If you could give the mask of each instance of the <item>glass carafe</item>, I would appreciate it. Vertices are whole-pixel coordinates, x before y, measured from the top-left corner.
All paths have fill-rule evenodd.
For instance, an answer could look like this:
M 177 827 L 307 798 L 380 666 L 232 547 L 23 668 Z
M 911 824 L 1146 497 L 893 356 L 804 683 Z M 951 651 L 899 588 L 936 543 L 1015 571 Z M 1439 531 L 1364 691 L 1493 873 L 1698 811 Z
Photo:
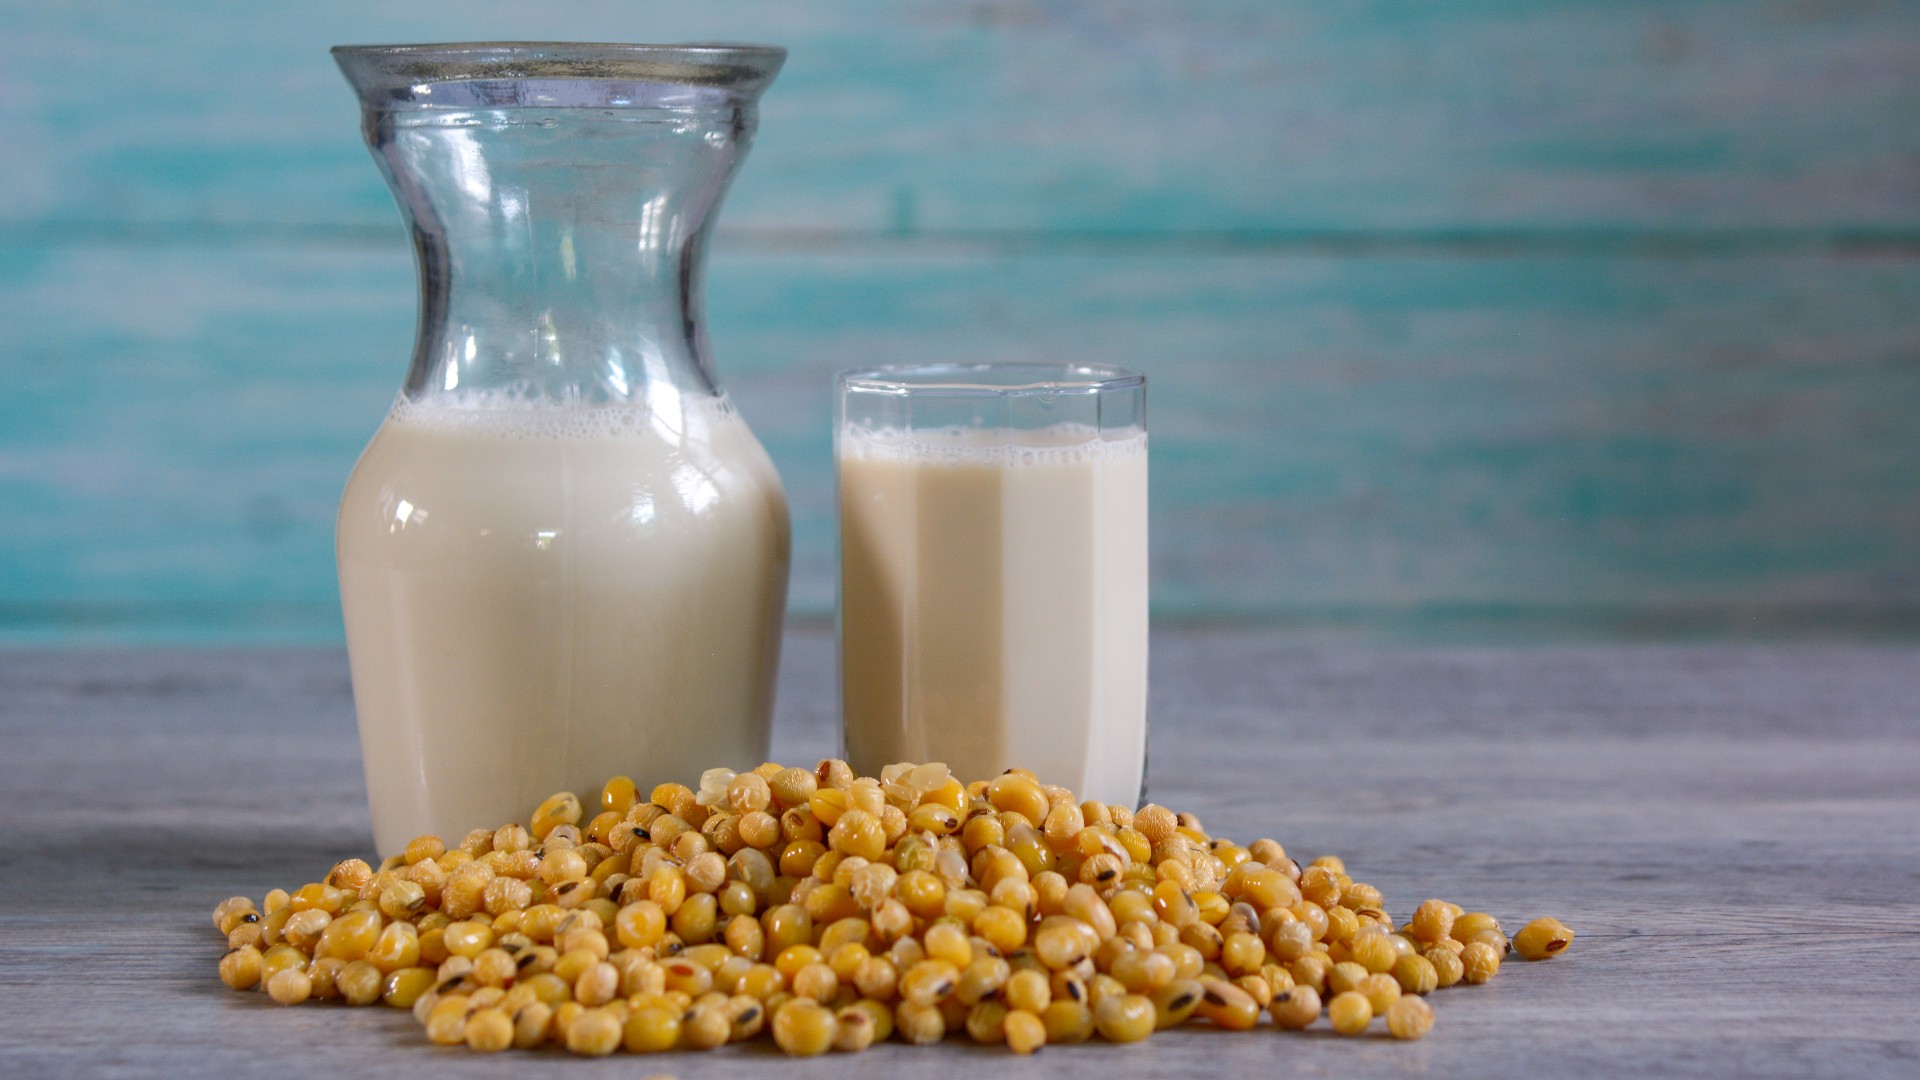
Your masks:
M 342 603 L 376 842 L 384 855 L 429 832 L 455 844 L 465 832 L 521 819 L 553 792 L 578 792 L 589 819 L 602 781 L 631 774 L 643 793 L 660 780 L 690 781 L 710 765 L 747 769 L 764 761 L 789 560 L 788 511 L 775 469 L 716 381 L 702 319 L 702 260 L 714 213 L 755 129 L 757 99 L 784 60 L 784 49 L 759 47 L 491 43 L 337 48 L 334 55 L 361 98 L 364 135 L 410 226 L 420 273 L 420 320 L 410 368 L 393 409 L 353 469 L 336 529 Z

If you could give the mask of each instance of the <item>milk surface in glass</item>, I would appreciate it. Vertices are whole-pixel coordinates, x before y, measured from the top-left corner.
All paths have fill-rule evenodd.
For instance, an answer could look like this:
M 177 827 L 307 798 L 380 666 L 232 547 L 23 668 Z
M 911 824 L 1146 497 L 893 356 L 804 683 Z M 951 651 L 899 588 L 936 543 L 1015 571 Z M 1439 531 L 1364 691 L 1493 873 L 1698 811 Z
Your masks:
M 626 404 L 582 408 L 453 399 L 396 406 L 357 464 L 343 500 L 337 535 L 341 587 L 376 839 L 381 852 L 398 851 L 411 837 L 432 832 L 453 842 L 470 829 L 518 820 L 549 794 L 568 789 L 589 798 L 609 776 L 626 773 L 649 783 L 691 777 L 718 763 L 748 769 L 764 755 L 786 577 L 788 517 L 777 476 L 766 454 L 724 397 L 683 399 L 684 408 L 661 411 Z
M 842 558 L 841 607 L 843 713 L 848 754 L 856 770 L 873 773 L 890 762 L 940 760 L 965 778 L 988 778 L 1016 765 L 1096 800 L 1135 805 L 1143 786 L 1147 665 L 1147 459 L 1145 427 L 1095 428 L 1069 423 L 1030 429 L 841 430 L 838 446 Z

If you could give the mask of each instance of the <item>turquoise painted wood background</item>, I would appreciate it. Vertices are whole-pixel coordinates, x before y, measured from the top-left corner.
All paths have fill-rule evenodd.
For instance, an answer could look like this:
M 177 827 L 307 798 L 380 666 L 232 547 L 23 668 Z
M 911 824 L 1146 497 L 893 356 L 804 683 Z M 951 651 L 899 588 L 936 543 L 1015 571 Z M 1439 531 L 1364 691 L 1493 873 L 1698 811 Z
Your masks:
M 783 471 L 796 515 L 795 611 L 822 616 L 833 602 L 827 377 L 840 366 L 902 360 L 1089 357 L 1142 367 L 1153 379 L 1155 606 L 1163 618 L 1264 618 L 1334 634 L 1548 638 L 1651 634 L 1913 634 L 1920 620 L 1920 4 L 1866 0 L 985 2 L 509 3 L 5 2 L 0 2 L 0 541 L 0 641 L 329 641 L 339 635 L 329 529 L 343 478 L 400 382 L 414 315 L 412 267 L 394 209 L 360 143 L 354 102 L 325 52 L 331 43 L 509 38 L 773 41 L 793 54 L 764 104 L 761 137 L 727 207 L 710 274 L 711 320 L 724 376 Z

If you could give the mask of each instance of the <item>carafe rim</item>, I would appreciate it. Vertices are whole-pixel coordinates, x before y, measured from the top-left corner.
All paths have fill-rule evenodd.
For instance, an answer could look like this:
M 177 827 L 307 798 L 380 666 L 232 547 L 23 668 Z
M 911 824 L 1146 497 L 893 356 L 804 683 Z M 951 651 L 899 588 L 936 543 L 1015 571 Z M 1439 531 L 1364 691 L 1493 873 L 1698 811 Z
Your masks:
M 783 46 L 725 43 L 653 44 L 527 41 L 483 41 L 415 44 L 339 45 L 329 51 L 368 107 L 408 101 L 411 89 L 427 84 L 457 82 L 524 82 L 538 80 L 657 83 L 697 86 L 730 92 L 749 99 L 757 97 L 780 71 L 788 52 Z

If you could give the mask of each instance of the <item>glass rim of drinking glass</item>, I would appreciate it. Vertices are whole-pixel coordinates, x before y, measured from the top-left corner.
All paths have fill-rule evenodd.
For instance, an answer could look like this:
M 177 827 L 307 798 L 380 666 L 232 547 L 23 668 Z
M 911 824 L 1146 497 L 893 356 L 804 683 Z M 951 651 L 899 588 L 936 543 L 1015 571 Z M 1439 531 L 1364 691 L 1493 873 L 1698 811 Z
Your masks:
M 885 365 L 840 372 L 836 378 L 843 392 L 903 396 L 926 395 L 965 397 L 1016 397 L 1097 394 L 1145 387 L 1145 374 L 1115 365 L 1090 363 L 994 362 Z

